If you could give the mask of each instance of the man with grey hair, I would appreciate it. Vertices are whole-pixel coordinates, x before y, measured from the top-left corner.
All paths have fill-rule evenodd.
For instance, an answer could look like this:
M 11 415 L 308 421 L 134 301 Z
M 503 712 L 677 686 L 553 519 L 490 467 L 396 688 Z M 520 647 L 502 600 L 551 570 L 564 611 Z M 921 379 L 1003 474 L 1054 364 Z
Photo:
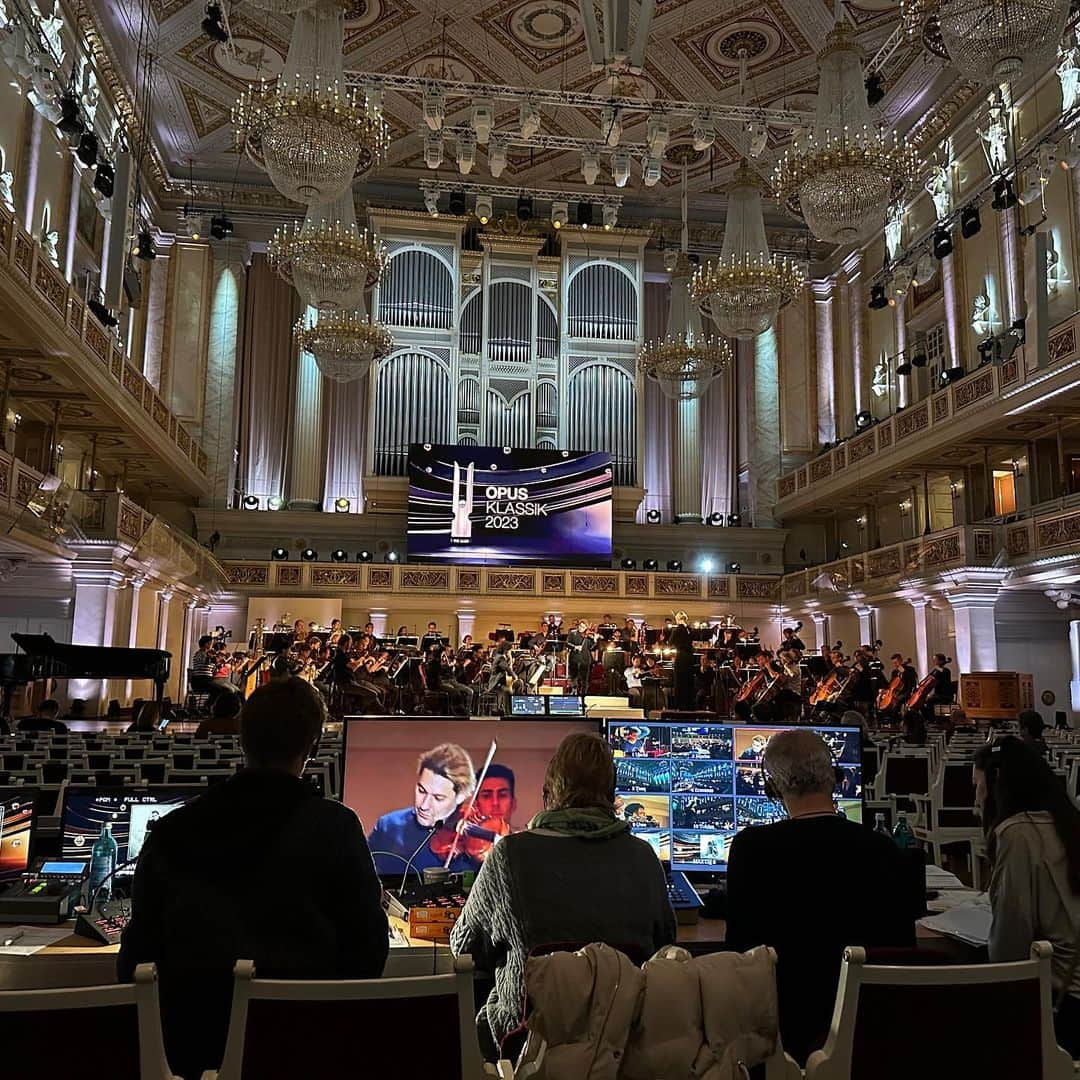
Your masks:
M 803 1065 L 811 1052 L 823 1046 L 829 1029 L 843 951 L 849 944 L 870 947 L 913 947 L 914 920 L 921 913 L 924 885 L 922 863 L 910 863 L 888 838 L 837 814 L 834 799 L 837 782 L 832 755 L 826 742 L 810 728 L 781 731 L 771 737 L 762 758 L 768 797 L 783 804 L 788 819 L 743 829 L 734 839 L 729 852 L 727 944 L 742 952 L 758 945 L 771 945 L 778 953 L 777 977 L 781 1036 L 785 1050 Z

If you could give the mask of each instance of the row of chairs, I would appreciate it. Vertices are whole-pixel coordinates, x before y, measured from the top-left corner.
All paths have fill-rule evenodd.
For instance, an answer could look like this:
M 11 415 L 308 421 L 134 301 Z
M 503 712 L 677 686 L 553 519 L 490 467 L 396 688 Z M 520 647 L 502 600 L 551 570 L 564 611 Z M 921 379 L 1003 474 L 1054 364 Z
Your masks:
M 986 1080 L 1072 1080 L 1073 1060 L 1056 1045 L 1052 1018 L 1051 945 L 1037 941 L 1027 961 L 990 965 L 933 967 L 868 964 L 864 949 L 852 947 L 845 952 L 831 1030 L 825 1047 L 811 1056 L 804 1073 L 780 1047 L 765 1065 L 766 1080 L 951 1080 L 972 1075 Z M 251 960 L 235 964 L 232 1010 L 221 1069 L 204 1073 L 203 1080 L 333 1080 L 360 1075 L 412 1078 L 437 1073 L 452 1080 L 524 1080 L 545 1075 L 543 1051 L 516 1071 L 513 1062 L 482 1063 L 473 1018 L 473 965 L 470 957 L 458 957 L 446 974 L 353 981 L 258 980 Z M 77 1074 L 81 1080 L 176 1080 L 165 1059 L 155 967 L 139 965 L 133 985 L 0 992 L 0 1034 L 12 1076 Z M 1008 1038 L 978 1038 L 987 1016 L 1008 1017 Z M 414 1047 L 407 1039 L 414 1031 L 424 1035 Z

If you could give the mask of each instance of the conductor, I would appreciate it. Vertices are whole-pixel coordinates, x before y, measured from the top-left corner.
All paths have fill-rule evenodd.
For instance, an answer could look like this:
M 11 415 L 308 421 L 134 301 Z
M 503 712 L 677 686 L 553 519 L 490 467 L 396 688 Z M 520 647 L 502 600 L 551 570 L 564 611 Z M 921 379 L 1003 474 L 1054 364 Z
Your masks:
M 675 652 L 673 665 L 675 708 L 682 710 L 693 710 L 695 702 L 693 643 L 688 625 L 688 614 L 684 611 L 679 611 L 674 614 L 675 625 L 669 635 L 668 644 Z

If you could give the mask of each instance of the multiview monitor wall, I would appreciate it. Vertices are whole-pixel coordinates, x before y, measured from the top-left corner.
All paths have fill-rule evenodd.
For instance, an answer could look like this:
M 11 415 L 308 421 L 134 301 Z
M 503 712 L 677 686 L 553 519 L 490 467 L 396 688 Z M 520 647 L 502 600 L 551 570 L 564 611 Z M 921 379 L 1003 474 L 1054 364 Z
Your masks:
M 408 558 L 410 562 L 512 565 L 610 566 L 612 554 L 612 507 L 613 487 L 611 455 L 606 453 L 422 444 L 412 444 L 409 457 Z

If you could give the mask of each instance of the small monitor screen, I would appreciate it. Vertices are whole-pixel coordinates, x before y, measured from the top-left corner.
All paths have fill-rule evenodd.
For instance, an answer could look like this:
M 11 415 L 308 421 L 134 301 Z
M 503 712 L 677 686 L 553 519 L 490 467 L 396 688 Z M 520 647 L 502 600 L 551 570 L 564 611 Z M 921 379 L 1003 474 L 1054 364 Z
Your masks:
M 148 834 L 161 818 L 204 792 L 205 788 L 150 787 L 145 789 L 125 791 L 70 787 L 65 797 L 61 830 L 61 858 L 88 864 L 92 860 L 94 843 L 108 831 L 116 845 L 115 865 L 137 859 Z M 117 871 L 118 875 L 134 873 L 133 865 Z
M 770 736 L 788 728 L 714 724 L 699 725 L 674 722 L 627 723 L 619 720 L 606 720 L 604 733 L 615 755 L 617 808 L 636 832 L 677 869 L 688 871 L 726 871 L 730 845 L 736 834 L 745 827 L 777 821 L 786 816 L 783 806 L 767 797 L 761 759 Z M 838 812 L 854 821 L 862 821 L 861 741 L 858 727 L 814 726 L 814 730 L 828 743 L 840 772 L 834 796 Z
M 499 836 L 522 830 L 543 807 L 543 783 L 548 764 L 562 739 L 573 732 L 598 733 L 598 723 L 584 719 L 463 719 L 456 723 L 419 719 L 382 719 L 346 718 L 342 801 L 357 813 L 365 828 L 379 874 L 395 877 L 404 874 L 407 862 L 416 870 L 448 864 L 452 871 L 477 870 Z M 456 825 L 464 812 L 468 824 L 455 845 Z M 491 752 L 491 762 L 478 789 L 477 781 Z M 444 822 L 439 831 L 431 832 L 437 821 Z
M 581 696 L 574 695 L 550 695 L 548 699 L 549 715 L 581 715 L 584 711 L 584 702 Z
M 38 793 L 36 789 L 20 787 L 0 787 L 0 882 L 16 879 L 28 869 L 36 820 L 35 803 Z
M 518 716 L 546 715 L 544 696 L 518 695 L 513 695 L 511 699 L 511 715 Z

